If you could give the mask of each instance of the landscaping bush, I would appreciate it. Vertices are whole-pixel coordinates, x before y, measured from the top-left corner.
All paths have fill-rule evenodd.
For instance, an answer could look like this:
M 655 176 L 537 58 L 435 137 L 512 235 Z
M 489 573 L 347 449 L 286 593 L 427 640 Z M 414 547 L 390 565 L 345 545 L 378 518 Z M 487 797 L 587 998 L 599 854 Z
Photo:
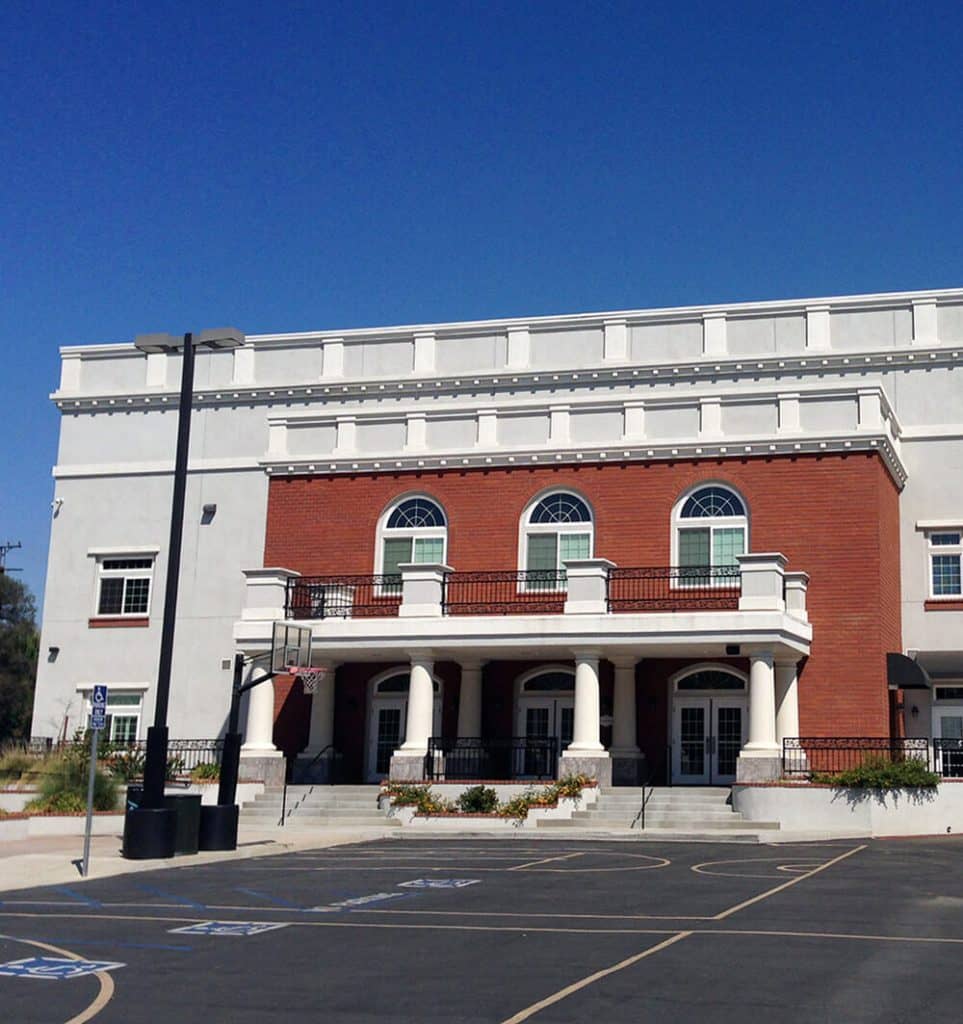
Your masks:
M 477 785 L 465 790 L 458 799 L 457 803 L 461 811 L 465 813 L 493 813 L 498 805 L 497 793 L 493 788 Z
M 383 791 L 391 800 L 393 805 L 401 805 L 416 806 L 417 813 L 427 815 L 449 813 L 456 809 L 455 805 L 433 793 L 430 786 L 409 784 L 389 783 Z
M 40 796 L 29 802 L 24 810 L 52 813 L 69 813 L 86 810 L 89 754 L 84 756 L 74 748 L 69 748 L 63 754 L 48 761 L 45 772 L 39 778 Z M 101 811 L 115 810 L 117 802 L 117 790 L 113 777 L 97 767 L 94 780 L 94 809 Z
M 22 774 L 34 770 L 40 760 L 36 755 L 29 753 L 20 746 L 12 744 L 0 751 L 0 781 L 18 781 Z
M 810 778 L 813 782 L 840 787 L 847 787 L 886 790 L 904 788 L 934 788 L 940 783 L 940 777 L 929 770 L 924 762 L 913 758 L 893 762 L 884 756 L 871 756 L 864 759 L 862 763 L 851 769 L 838 773 L 813 773 Z
M 220 776 L 220 768 L 219 764 L 213 763 L 203 763 L 195 766 L 191 773 L 192 780 L 196 782 L 205 782 L 218 781 Z

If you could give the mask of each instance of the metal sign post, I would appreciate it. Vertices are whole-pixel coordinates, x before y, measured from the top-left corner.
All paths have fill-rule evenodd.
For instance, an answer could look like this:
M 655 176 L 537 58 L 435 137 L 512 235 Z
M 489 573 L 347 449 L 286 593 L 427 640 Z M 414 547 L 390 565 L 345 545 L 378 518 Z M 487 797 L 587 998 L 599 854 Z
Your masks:
M 100 684 L 94 686 L 91 701 L 92 708 L 91 723 L 91 741 L 84 848 L 81 873 L 84 878 L 88 876 L 92 823 L 94 788 L 99 734 L 106 724 L 106 712 L 108 693 L 107 686 Z

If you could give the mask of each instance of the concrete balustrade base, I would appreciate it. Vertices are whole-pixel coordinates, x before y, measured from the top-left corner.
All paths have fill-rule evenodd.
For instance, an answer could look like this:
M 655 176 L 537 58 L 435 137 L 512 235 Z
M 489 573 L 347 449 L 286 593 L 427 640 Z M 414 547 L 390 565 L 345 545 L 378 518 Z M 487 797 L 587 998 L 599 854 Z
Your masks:
M 749 756 L 741 753 L 737 758 L 736 775 L 737 782 L 768 782 L 780 779 L 782 772 L 782 758 L 776 755 Z
M 243 778 L 262 781 L 268 786 L 278 786 L 284 783 L 286 767 L 286 761 L 281 752 L 277 751 L 272 754 L 254 754 L 248 755 L 242 750 L 240 760 L 240 773 Z
M 576 754 L 572 755 L 564 754 L 558 760 L 558 779 L 571 775 L 580 774 L 596 779 L 600 788 L 611 787 L 613 776 L 613 762 L 607 753 L 603 756 L 596 756 Z

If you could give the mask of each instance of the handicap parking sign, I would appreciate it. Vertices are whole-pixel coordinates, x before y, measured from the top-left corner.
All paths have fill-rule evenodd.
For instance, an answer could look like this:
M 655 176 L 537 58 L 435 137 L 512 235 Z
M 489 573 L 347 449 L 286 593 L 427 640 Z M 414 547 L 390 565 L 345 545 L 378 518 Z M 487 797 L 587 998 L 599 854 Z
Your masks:
M 418 879 L 398 884 L 400 888 L 430 889 L 457 889 L 476 884 L 481 880 L 475 879 L 454 879 L 433 878 L 429 879 Z
M 206 921 L 170 930 L 170 933 L 200 935 L 227 936 L 249 936 L 286 927 L 286 922 L 273 923 L 269 922 L 244 922 Z
M 126 966 L 124 963 L 47 957 L 32 957 L 0 964 L 0 975 L 4 976 L 36 978 L 54 980 L 60 980 L 85 976 L 99 972 L 112 970 Z

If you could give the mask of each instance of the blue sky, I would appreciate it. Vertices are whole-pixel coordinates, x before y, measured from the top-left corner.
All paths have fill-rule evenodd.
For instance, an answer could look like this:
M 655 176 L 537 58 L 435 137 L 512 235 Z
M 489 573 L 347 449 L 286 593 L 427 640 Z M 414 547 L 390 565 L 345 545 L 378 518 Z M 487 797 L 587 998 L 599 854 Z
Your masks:
M 5 2 L 0 8 L 4 56 L 0 94 L 0 355 L 6 425 L 0 476 L 0 538 L 24 542 L 11 561 L 38 596 L 42 590 L 59 422 L 46 396 L 57 385 L 61 344 L 123 341 L 148 330 L 181 331 L 230 322 L 250 333 L 963 285 L 963 134 L 960 38 L 963 10 L 959 4 L 532 3 L 256 2 Z

